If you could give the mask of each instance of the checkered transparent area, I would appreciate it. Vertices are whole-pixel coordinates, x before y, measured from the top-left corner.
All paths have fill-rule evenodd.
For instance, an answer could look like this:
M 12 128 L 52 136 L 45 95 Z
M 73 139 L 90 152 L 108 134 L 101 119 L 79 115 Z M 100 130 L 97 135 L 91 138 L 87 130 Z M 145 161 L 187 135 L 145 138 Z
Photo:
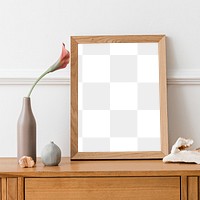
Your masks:
M 78 152 L 102 152 L 133 151 L 160 151 L 160 120 L 159 85 L 158 47 L 156 43 L 109 43 L 107 44 L 79 44 L 78 47 L 78 144 Z

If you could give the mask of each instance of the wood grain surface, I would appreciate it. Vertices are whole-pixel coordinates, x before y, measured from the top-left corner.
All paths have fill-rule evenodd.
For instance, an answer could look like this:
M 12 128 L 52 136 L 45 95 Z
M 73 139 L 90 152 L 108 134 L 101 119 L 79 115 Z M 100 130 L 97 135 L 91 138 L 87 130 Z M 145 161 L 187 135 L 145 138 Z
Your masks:
M 17 163 L 17 158 L 0 158 L 0 177 L 21 177 L 19 176 L 27 177 L 67 177 L 90 176 L 151 176 L 200 176 L 200 165 L 195 164 L 171 163 L 163 163 L 162 160 L 117 160 L 109 161 L 105 160 L 91 161 L 70 161 L 70 158 L 63 158 L 59 166 L 54 166 L 52 167 L 48 166 L 44 166 L 41 162 L 39 158 L 35 168 L 21 168 Z M 4 180 L 2 178 L 2 183 Z
M 98 178 L 47 178 L 49 179 L 41 178 L 26 178 L 25 183 L 25 188 L 26 194 L 25 199 L 28 200 L 42 199 L 45 200 L 63 199 L 76 200 L 103 200 L 107 199 L 112 200 L 132 199 L 159 200 L 180 200 L 180 178 L 176 177 L 149 177 L 151 178 L 143 177 L 122 177 L 120 178 L 116 177 L 112 178 L 104 177 L 100 177 Z

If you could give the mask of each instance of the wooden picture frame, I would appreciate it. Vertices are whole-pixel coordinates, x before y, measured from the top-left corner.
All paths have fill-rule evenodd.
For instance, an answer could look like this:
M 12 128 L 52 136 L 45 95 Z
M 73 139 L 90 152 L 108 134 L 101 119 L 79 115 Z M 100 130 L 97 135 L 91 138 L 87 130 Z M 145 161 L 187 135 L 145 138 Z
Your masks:
M 123 36 L 72 36 L 71 39 L 71 160 L 83 160 L 116 159 L 160 159 L 168 154 L 168 130 L 167 107 L 167 95 L 166 72 L 166 48 L 165 35 L 127 35 Z M 160 106 L 160 144 L 161 146 L 159 151 L 143 151 L 111 152 L 79 152 L 78 149 L 78 44 L 98 44 L 100 43 L 157 43 L 158 45 L 159 78 Z

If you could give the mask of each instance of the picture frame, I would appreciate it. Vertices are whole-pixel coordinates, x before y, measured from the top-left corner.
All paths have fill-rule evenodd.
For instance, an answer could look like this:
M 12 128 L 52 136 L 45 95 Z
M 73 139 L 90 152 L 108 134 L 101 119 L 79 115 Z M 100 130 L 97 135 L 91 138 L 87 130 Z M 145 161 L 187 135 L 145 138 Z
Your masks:
M 121 35 L 117 36 L 71 36 L 71 160 L 91 160 L 124 159 L 160 159 L 168 154 L 168 131 L 167 108 L 167 95 L 166 72 L 166 39 L 165 35 Z M 141 63 L 149 58 L 157 58 L 158 63 L 156 70 L 157 77 L 155 82 L 149 85 L 155 85 L 158 81 L 158 86 L 156 90 L 158 94 L 159 104 L 159 109 L 155 108 L 149 110 L 148 105 L 145 109 L 146 103 L 141 106 L 138 100 L 137 105 L 137 124 L 132 126 L 132 119 L 123 120 L 123 112 L 125 119 L 129 114 L 133 118 L 135 111 L 134 106 L 130 105 L 130 113 L 129 107 L 119 108 L 115 104 L 116 99 L 113 93 L 116 94 L 113 89 L 115 85 L 119 86 L 120 82 L 123 85 L 130 83 L 130 91 L 131 96 L 124 99 L 132 99 L 129 103 L 134 101 L 134 99 L 147 99 L 152 95 L 150 94 L 148 98 L 143 98 L 140 91 L 140 88 L 146 87 L 148 80 L 143 82 L 143 74 L 148 78 L 151 71 L 149 67 L 139 68 L 141 64 L 137 64 L 137 82 L 130 77 L 130 81 L 123 80 L 123 78 L 111 71 L 118 68 L 111 66 L 105 66 L 108 59 L 110 63 L 115 59 L 119 59 L 122 53 L 123 58 L 130 58 L 137 59 L 137 63 L 141 60 Z M 91 100 L 94 91 L 94 87 L 98 86 L 98 90 L 103 85 L 110 83 L 109 90 L 110 100 L 115 103 L 112 107 L 110 102 L 108 111 L 106 106 L 102 104 L 99 110 L 95 108 L 96 112 L 90 107 L 94 107 L 95 101 Z M 152 56 L 151 54 L 144 57 L 143 53 L 138 55 L 138 52 L 144 52 L 144 45 L 152 47 L 156 45 L 157 51 L 157 55 Z M 105 131 L 101 131 L 102 136 L 107 134 L 107 129 L 113 130 L 109 133 L 115 137 L 104 139 L 91 135 L 100 129 Z M 149 128 L 149 124 L 155 123 L 156 128 L 153 127 L 148 136 L 144 138 L 142 131 L 143 127 Z M 137 130 L 141 138 L 130 137 L 126 135 L 123 141 L 123 135 L 129 132 L 133 133 L 136 126 L 141 130 Z M 147 125 L 144 126 L 140 125 L 140 114 L 145 113 L 146 121 Z M 126 121 L 122 128 L 119 125 L 116 129 L 114 126 L 121 123 L 116 123 L 118 119 L 116 116 L 120 116 L 121 122 Z M 155 128 L 156 132 L 159 128 L 159 138 L 152 137 Z M 135 98 L 132 94 L 135 87 L 139 88 L 135 94 L 140 97 Z M 108 140 L 111 141 L 109 148 L 112 146 L 111 150 L 107 151 L 106 145 Z M 137 54 L 129 55 L 129 47 L 132 53 L 136 47 Z M 84 100 L 84 107 L 80 112 L 79 108 L 82 103 L 80 99 Z M 143 147 L 150 146 L 156 141 L 155 149 Z M 103 55 L 94 56 L 95 49 Z M 152 117 L 150 113 L 157 116 L 155 120 L 149 121 Z M 82 96 L 79 92 L 83 90 L 88 92 Z M 87 82 L 79 81 L 81 75 Z M 97 83 L 100 76 L 102 78 L 100 86 Z M 142 145 L 138 145 L 134 140 L 141 141 Z M 108 74 L 101 72 L 109 68 Z M 83 130 L 85 136 L 78 137 Z M 126 131 L 123 131 L 123 127 L 130 127 Z M 117 133 L 120 128 L 122 135 L 118 137 L 120 133 Z M 135 76 L 134 73 L 127 73 L 125 77 L 131 74 Z M 83 48 L 86 49 L 86 56 L 83 52 Z M 104 50 L 109 48 L 109 52 L 105 53 Z M 143 146 L 138 149 L 134 149 L 136 146 Z M 109 77 L 115 81 L 107 81 Z M 99 145 L 94 142 L 103 141 Z M 92 84 L 93 90 L 88 89 Z M 126 53 L 128 51 L 128 57 L 124 57 Z M 123 64 L 125 68 L 130 64 Z M 122 80 L 116 83 L 116 79 Z M 97 121 L 91 121 L 94 117 Z M 103 79 L 104 74 L 108 77 Z M 121 107 L 127 104 L 124 102 Z M 117 50 L 112 50 L 116 46 Z M 80 87 L 84 84 L 84 89 Z M 108 116 L 103 114 L 108 112 Z M 87 118 L 82 119 L 83 115 Z M 98 99 L 107 99 L 103 97 Z M 91 105 L 87 104 L 92 101 Z M 100 107 L 98 102 L 97 108 Z M 89 125 L 94 126 L 92 129 Z M 98 60 L 95 58 L 103 58 Z M 123 59 L 122 63 L 127 59 Z M 118 60 L 112 62 L 117 63 Z M 104 84 L 102 80 L 107 82 Z M 102 118 L 98 117 L 102 114 Z M 106 122 L 110 120 L 110 124 Z M 92 141 L 89 143 L 84 141 Z M 120 71 L 123 72 L 123 67 Z M 144 69 L 147 70 L 144 74 Z M 99 128 L 104 126 L 104 129 Z M 146 150 L 139 150 L 143 148 Z M 83 75 L 79 72 L 82 71 Z M 95 96 L 100 93 L 99 91 Z M 126 88 L 129 88 L 127 84 Z M 123 89 L 120 91 L 123 93 Z M 144 93 L 149 89 L 146 89 Z M 106 117 L 108 120 L 104 120 Z M 86 127 L 82 130 L 82 127 Z M 93 63 L 91 64 L 91 59 Z M 101 62 L 103 60 L 106 62 Z M 95 66 L 101 64 L 100 66 Z M 133 141 L 133 146 L 131 143 Z

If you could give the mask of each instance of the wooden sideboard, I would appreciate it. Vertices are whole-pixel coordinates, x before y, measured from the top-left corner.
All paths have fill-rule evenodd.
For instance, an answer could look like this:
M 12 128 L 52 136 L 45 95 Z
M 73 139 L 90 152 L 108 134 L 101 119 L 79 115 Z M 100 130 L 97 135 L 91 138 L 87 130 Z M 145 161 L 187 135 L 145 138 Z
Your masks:
M 68 158 L 63 158 L 59 166 L 53 167 L 45 167 L 39 160 L 35 168 L 20 168 L 17 164 L 16 158 L 0 158 L 0 199 L 5 200 L 20 200 L 24 199 L 29 200 L 58 200 L 62 199 L 77 200 L 84 200 L 88 199 L 97 200 L 130 200 L 134 199 L 139 200 L 199 200 L 199 188 L 200 165 L 192 164 L 166 164 L 159 160 L 125 160 L 121 161 L 117 160 L 109 161 L 72 161 Z

